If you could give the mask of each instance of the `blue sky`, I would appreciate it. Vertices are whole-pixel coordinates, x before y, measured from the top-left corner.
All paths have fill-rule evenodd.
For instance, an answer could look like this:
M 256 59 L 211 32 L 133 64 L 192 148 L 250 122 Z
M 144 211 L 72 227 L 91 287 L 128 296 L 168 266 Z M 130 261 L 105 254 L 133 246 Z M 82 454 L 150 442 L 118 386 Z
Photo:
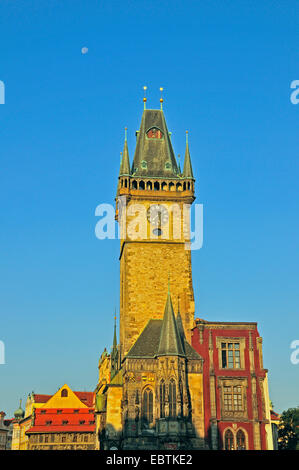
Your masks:
M 270 394 L 278 412 L 298 404 L 299 366 L 290 363 L 291 341 L 299 339 L 298 298 L 299 250 L 298 138 L 299 106 L 290 103 L 291 82 L 299 78 L 299 4 L 294 1 L 178 1 L 48 0 L 2 0 L 0 4 L 0 78 L 6 85 L 6 103 L 0 106 L 0 198 L 1 210 L 0 255 L 0 338 L 6 345 L 6 364 L 0 366 L 0 407 L 10 416 L 18 405 L 18 400 L 33 390 L 37 393 L 53 393 L 66 381 L 74 390 L 91 390 L 96 386 L 98 357 L 105 346 L 111 347 L 114 309 L 119 303 L 118 240 L 100 241 L 94 235 L 96 205 L 114 202 L 119 163 L 126 125 L 131 159 L 142 112 L 142 85 L 148 85 L 148 107 L 159 107 L 159 87 L 164 86 L 164 110 L 176 153 L 184 154 L 185 130 L 189 129 L 189 142 L 196 183 L 197 202 L 204 204 L 204 244 L 201 250 L 193 252 L 193 276 L 197 316 L 208 320 L 227 321 L 257 321 L 264 343 L 264 366 L 269 369 Z M 88 48 L 88 54 L 80 53 L 83 46 Z

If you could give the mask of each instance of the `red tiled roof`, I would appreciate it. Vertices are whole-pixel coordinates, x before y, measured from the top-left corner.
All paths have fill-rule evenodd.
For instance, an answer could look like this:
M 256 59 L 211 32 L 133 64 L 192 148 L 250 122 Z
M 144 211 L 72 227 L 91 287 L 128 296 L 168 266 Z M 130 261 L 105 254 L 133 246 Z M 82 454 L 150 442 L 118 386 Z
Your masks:
M 94 399 L 95 393 L 93 392 L 78 392 L 74 391 L 75 394 L 86 406 L 91 407 L 92 407 L 94 403 Z
M 36 394 L 34 394 L 34 399 L 35 403 L 46 403 L 53 395 Z
M 276 421 L 274 420 L 278 420 L 280 419 L 280 415 L 272 410 L 270 412 L 271 416 L 271 420 Z
M 79 392 L 74 391 L 75 395 L 88 407 L 92 407 L 94 402 L 94 396 L 95 396 L 94 392 L 83 392 L 77 391 Z M 46 403 L 53 395 L 38 394 L 34 394 L 34 397 L 35 403 Z

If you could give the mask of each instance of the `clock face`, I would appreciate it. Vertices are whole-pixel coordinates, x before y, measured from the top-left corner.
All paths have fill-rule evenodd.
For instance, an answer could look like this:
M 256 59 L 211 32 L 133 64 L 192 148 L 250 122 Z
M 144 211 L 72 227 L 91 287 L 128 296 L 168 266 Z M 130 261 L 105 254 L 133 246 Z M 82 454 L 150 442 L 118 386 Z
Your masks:
M 154 205 L 151 205 L 148 210 L 147 212 L 147 216 L 148 220 L 152 226 L 159 227 L 160 227 L 164 225 L 168 222 L 169 215 L 168 217 L 168 211 L 166 207 L 158 204 Z

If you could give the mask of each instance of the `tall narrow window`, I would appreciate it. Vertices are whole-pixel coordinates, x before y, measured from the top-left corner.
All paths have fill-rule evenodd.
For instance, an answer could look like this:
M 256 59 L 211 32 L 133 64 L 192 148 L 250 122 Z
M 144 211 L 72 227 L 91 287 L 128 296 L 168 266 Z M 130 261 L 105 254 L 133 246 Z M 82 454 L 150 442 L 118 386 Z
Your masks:
M 150 388 L 146 388 L 143 393 L 142 408 L 142 417 L 143 419 L 147 424 L 151 424 L 153 421 L 153 394 L 151 389 Z
M 225 445 L 225 450 L 234 450 L 234 439 L 232 431 L 228 429 L 225 433 L 225 439 L 224 437 Z
M 244 432 L 242 430 L 238 430 L 236 437 L 237 449 L 238 450 L 246 450 L 246 441 Z
M 171 379 L 169 385 L 169 417 L 176 417 L 176 385 L 174 379 Z
M 164 380 L 161 380 L 160 385 L 160 418 L 165 418 L 165 384 Z
M 234 342 L 223 343 L 225 342 L 221 343 L 222 364 L 222 368 L 240 368 L 240 343 Z
M 223 391 L 223 397 L 224 407 L 225 411 L 242 411 L 243 409 L 242 392 L 242 386 L 237 385 L 239 386 L 224 386 Z

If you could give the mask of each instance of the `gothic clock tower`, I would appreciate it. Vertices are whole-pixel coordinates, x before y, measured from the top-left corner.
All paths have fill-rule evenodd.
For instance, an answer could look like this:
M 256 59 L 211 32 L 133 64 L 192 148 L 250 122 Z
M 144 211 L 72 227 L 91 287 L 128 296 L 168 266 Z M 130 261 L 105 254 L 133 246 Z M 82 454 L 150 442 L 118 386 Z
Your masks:
M 192 281 L 189 215 L 189 210 L 194 199 L 194 181 L 187 137 L 183 171 L 181 171 L 172 147 L 171 134 L 167 128 L 163 110 L 144 109 L 140 127 L 136 133 L 137 141 L 133 162 L 130 166 L 128 147 L 126 134 L 119 175 L 116 202 L 116 217 L 119 223 L 120 234 L 120 353 L 122 358 L 126 355 L 150 319 L 163 319 L 165 303 L 165 295 L 169 281 L 175 312 L 179 306 L 186 337 L 190 343 L 194 314 L 194 299 Z

